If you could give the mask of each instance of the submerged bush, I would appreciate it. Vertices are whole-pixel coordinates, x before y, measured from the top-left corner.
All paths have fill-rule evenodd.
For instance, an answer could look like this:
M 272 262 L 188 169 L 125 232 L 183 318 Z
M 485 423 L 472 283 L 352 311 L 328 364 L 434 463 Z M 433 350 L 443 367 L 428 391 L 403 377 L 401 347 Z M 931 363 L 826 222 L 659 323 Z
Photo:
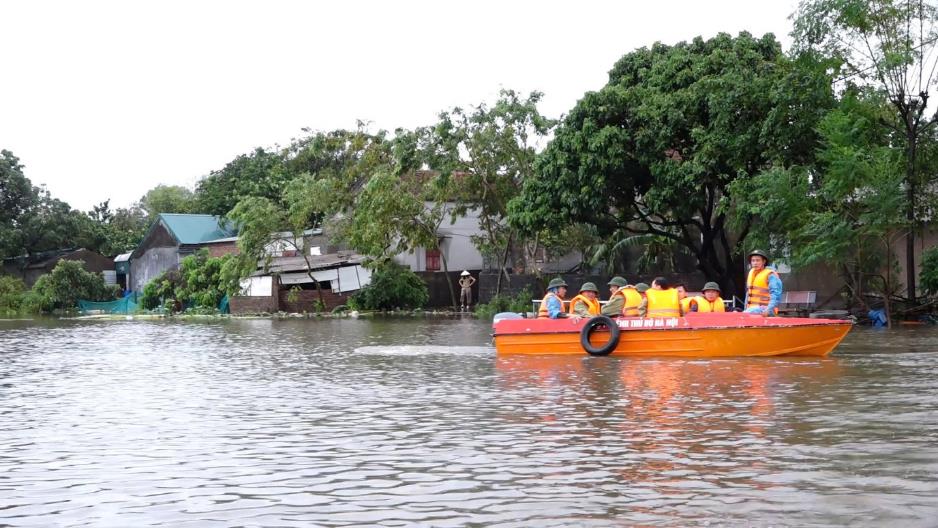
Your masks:
M 930 296 L 938 293 L 938 245 L 925 251 L 922 257 L 921 271 L 919 276 L 920 286 L 925 294 Z
M 182 259 L 179 269 L 167 271 L 145 285 L 140 303 L 146 309 L 153 309 L 162 306 L 172 308 L 168 311 L 179 311 L 185 309 L 189 311 L 203 313 L 207 310 L 216 310 L 225 294 L 237 286 L 227 274 L 223 273 L 223 269 L 232 256 L 210 257 L 207 250 L 203 249 Z
M 372 275 L 370 284 L 350 297 L 349 304 L 353 309 L 364 310 L 389 310 L 423 308 L 429 300 L 429 295 L 426 284 L 417 275 L 407 268 L 392 262 L 387 262 L 375 269 Z
M 23 303 L 26 310 L 33 312 L 50 312 L 54 310 L 68 310 L 76 308 L 79 300 L 98 301 L 109 301 L 117 299 L 120 293 L 120 288 L 115 285 L 108 285 L 101 274 L 85 271 L 83 262 L 72 260 L 60 260 L 51 273 L 41 276 L 26 295 Z
M 532 306 L 532 294 L 529 288 L 527 286 L 514 296 L 503 294 L 494 296 L 489 303 L 481 304 L 477 305 L 476 312 L 477 316 L 483 318 L 492 318 L 495 314 L 503 312 L 512 312 L 523 313 L 531 310 Z
M 0 276 L 0 314 L 14 314 L 18 312 L 22 309 L 26 292 L 26 288 L 24 282 L 18 278 L 10 276 Z

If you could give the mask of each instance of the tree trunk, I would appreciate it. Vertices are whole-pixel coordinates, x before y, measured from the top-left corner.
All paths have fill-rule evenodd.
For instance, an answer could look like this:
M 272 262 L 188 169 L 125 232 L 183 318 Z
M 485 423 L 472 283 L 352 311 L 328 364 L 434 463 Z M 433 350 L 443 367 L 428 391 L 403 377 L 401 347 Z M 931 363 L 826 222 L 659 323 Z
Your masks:
M 907 193 L 906 216 L 908 230 L 906 240 L 906 273 L 907 297 L 914 303 L 916 299 L 916 274 L 914 237 L 915 239 L 915 206 L 916 194 L 915 175 L 917 152 L 917 127 L 913 124 L 911 116 L 907 115 L 904 120 L 906 125 L 907 143 L 906 175 Z
M 445 253 L 442 248 L 442 244 L 437 243 L 436 250 L 439 251 L 444 271 L 445 276 L 451 296 L 452 307 L 454 311 L 458 311 L 458 304 L 453 285 L 452 280 L 449 274 L 448 265 Z
M 510 277 L 508 277 L 506 266 L 512 242 L 513 232 L 510 232 L 506 242 L 505 250 L 502 257 L 499 269 L 499 273 L 496 285 L 495 297 L 501 294 L 502 278 L 504 276 L 510 285 Z

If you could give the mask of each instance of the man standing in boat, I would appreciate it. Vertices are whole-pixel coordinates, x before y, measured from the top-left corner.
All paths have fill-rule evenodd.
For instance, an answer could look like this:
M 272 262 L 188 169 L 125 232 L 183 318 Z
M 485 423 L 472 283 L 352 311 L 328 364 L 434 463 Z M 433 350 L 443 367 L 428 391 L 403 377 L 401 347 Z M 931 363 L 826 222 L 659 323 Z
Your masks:
M 567 290 L 567 285 L 563 279 L 558 277 L 550 281 L 547 288 L 547 292 L 540 304 L 538 312 L 538 318 L 548 318 L 552 319 L 569 317 L 563 308 L 563 299 Z
M 751 252 L 748 257 L 751 268 L 748 275 L 746 283 L 747 292 L 745 302 L 745 312 L 772 316 L 777 315 L 779 305 L 783 290 L 782 282 L 776 270 L 768 266 L 769 260 L 767 253 L 757 249 Z

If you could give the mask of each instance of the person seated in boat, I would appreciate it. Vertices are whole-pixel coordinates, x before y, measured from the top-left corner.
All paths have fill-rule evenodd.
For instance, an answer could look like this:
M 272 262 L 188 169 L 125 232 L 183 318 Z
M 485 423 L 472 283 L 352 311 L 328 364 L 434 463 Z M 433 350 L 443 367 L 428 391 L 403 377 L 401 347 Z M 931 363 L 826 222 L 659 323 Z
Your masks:
M 606 305 L 602 307 L 601 314 L 612 317 L 621 316 L 634 317 L 639 315 L 638 309 L 641 304 L 642 297 L 634 285 L 629 285 L 625 279 L 617 276 L 612 279 L 609 283 L 611 295 L 609 300 Z
M 578 294 L 570 302 L 568 314 L 587 318 L 600 314 L 601 307 L 598 298 L 599 291 L 595 284 L 591 282 L 587 282 L 582 285 Z
M 764 252 L 758 249 L 749 253 L 748 258 L 751 267 L 746 282 L 747 293 L 744 305 L 746 313 L 755 313 L 770 317 L 778 314 L 778 306 L 781 301 L 783 289 L 782 282 L 776 270 L 769 265 L 769 256 Z
M 678 291 L 672 287 L 669 281 L 663 277 L 658 277 L 654 279 L 651 287 L 645 293 L 646 298 L 643 303 L 644 310 L 639 311 L 644 313 L 643 317 L 655 318 L 674 317 L 680 317 L 682 314 L 680 301 Z
M 635 285 L 636 292 L 637 291 L 642 299 L 639 303 L 638 313 L 639 317 L 645 317 L 645 312 L 647 308 L 646 298 L 647 299 L 646 293 L 650 286 L 646 283 L 640 282 Z
M 540 304 L 538 312 L 538 318 L 547 318 L 554 319 L 569 317 L 563 308 L 563 299 L 567 291 L 567 285 L 563 279 L 558 277 L 551 280 L 548 285 L 546 293 Z
M 705 284 L 702 291 L 702 295 L 694 298 L 694 302 L 691 306 L 691 311 L 702 313 L 721 312 L 725 312 L 725 306 L 721 294 L 720 286 L 715 282 L 710 281 Z
M 688 297 L 686 287 L 683 283 L 679 283 L 674 286 L 678 293 L 682 311 L 685 314 L 696 310 L 692 310 L 692 305 L 696 302 L 694 297 Z
M 624 278 L 619 276 L 615 276 L 607 283 L 610 293 L 609 301 L 601 308 L 601 314 L 603 315 L 615 317 L 621 314 L 624 304 L 624 297 L 618 292 L 629 283 Z

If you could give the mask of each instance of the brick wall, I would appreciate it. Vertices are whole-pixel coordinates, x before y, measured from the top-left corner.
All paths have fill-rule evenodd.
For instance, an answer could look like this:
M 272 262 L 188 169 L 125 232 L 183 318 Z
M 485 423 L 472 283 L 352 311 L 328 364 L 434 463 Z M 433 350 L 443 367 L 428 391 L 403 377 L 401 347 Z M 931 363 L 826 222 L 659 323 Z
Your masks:
M 274 313 L 279 311 L 278 300 L 276 296 L 255 297 L 241 296 L 234 296 L 229 298 L 229 307 L 231 315 L 232 314 Z
M 236 254 L 239 252 L 236 240 L 231 242 L 229 242 L 206 245 L 204 248 L 208 250 L 210 257 L 220 257 L 229 254 Z
M 314 312 L 314 303 L 320 299 L 317 290 L 301 290 L 297 292 L 297 299 L 292 302 L 287 298 L 290 294 L 290 289 L 284 289 L 279 291 L 279 304 L 282 311 L 291 313 Z M 352 292 L 344 293 L 334 293 L 328 289 L 323 289 L 322 294 L 327 312 L 338 306 L 347 304 L 347 300 Z

